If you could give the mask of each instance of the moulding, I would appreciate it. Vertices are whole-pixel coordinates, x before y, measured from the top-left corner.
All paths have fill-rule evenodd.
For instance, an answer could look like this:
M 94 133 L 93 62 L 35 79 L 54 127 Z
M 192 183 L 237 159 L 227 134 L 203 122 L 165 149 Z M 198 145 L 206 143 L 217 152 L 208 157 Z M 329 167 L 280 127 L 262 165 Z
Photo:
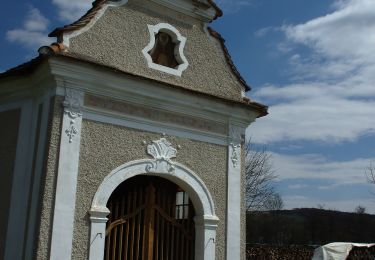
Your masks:
M 95 69 L 88 65 L 68 62 L 54 57 L 49 60 L 52 73 L 57 77 L 63 78 L 66 83 L 90 94 L 102 96 L 157 109 L 181 113 L 191 116 L 212 120 L 221 123 L 227 123 L 229 118 L 247 125 L 254 121 L 258 114 L 249 108 L 224 103 L 219 100 L 214 100 L 201 96 L 179 91 L 169 88 L 165 88 L 162 83 L 155 83 L 145 80 L 140 80 L 129 75 L 117 74 L 107 71 L 102 71 Z M 151 103 L 150 99 L 156 101 Z M 61 92 L 58 87 L 57 92 Z
M 110 124 L 127 127 L 128 128 L 151 132 L 160 133 L 160 134 L 165 133 L 168 135 L 175 136 L 220 145 L 227 145 L 228 141 L 227 135 L 220 135 L 187 128 L 181 127 L 174 125 L 151 121 L 140 118 L 129 117 L 119 114 L 107 113 L 104 111 L 94 111 L 94 110 L 85 108 L 83 118 L 94 121 Z
M 25 240 L 25 254 L 24 260 L 29 260 L 34 259 L 35 255 L 35 241 L 37 238 L 37 232 L 36 232 L 39 227 L 40 219 L 39 220 L 40 200 L 41 188 L 43 183 L 44 163 L 45 163 L 47 135 L 48 128 L 48 124 L 50 113 L 50 103 L 52 94 L 50 90 L 43 96 L 39 98 L 36 102 L 36 108 L 41 108 L 41 114 L 40 125 L 37 139 L 38 143 L 33 144 L 38 149 L 32 151 L 36 151 L 35 157 L 35 165 L 30 193 L 28 197 L 29 201 L 29 211 L 28 215 L 27 236 Z
M 164 122 L 162 123 L 177 125 L 182 128 L 193 129 L 204 132 L 222 135 L 227 135 L 227 125 L 210 119 L 202 118 L 188 115 L 187 110 L 183 113 L 175 111 L 162 110 L 150 102 L 148 106 L 144 105 L 140 105 L 128 102 L 124 102 L 113 98 L 108 98 L 87 94 L 85 97 L 85 106 L 90 109 L 106 111 L 110 111 L 110 113 L 115 113 L 134 118 L 141 118 L 156 122 Z
M 31 100 L 26 100 L 21 106 L 19 125 L 19 129 L 17 137 L 16 153 L 13 172 L 12 183 L 10 198 L 10 204 L 6 234 L 2 234 L 5 242 L 4 254 L 2 257 L 7 260 L 10 259 L 23 259 L 24 247 L 27 225 L 27 213 L 29 198 L 29 194 L 31 175 L 32 162 L 33 156 L 31 156 L 34 146 L 34 137 L 36 129 L 35 110 L 35 103 Z
M 128 0 L 119 0 L 117 1 L 107 1 L 96 14 L 90 21 L 87 25 L 79 29 L 69 32 L 63 32 L 63 44 L 67 47 L 69 48 L 70 44 L 70 39 L 79 35 L 91 29 L 98 20 L 99 20 L 109 7 L 118 7 L 127 4 Z
M 94 197 L 90 212 L 91 218 L 89 260 L 102 260 L 104 252 L 106 220 L 106 216 L 109 212 L 106 205 L 109 198 L 118 185 L 119 185 L 128 179 L 138 175 L 146 175 L 159 176 L 167 179 L 177 184 L 189 194 L 197 214 L 196 223 L 196 238 L 195 259 L 200 260 L 215 260 L 215 244 L 217 224 L 219 220 L 216 215 L 214 203 L 210 194 L 207 188 L 201 179 L 192 171 L 183 165 L 176 162 L 169 161 L 175 169 L 172 173 L 167 168 L 161 167 L 155 172 L 151 173 L 147 173 L 147 167 L 151 164 L 155 164 L 159 161 L 169 160 L 175 156 L 174 148 L 162 138 L 151 145 L 151 150 L 156 149 L 161 149 L 156 152 L 150 152 L 155 159 L 145 159 L 128 162 L 112 171 L 103 181 L 100 185 Z
M 141 51 L 146 59 L 148 67 L 157 70 L 170 74 L 177 76 L 181 76 L 183 71 L 186 70 L 189 64 L 184 54 L 184 48 L 186 43 L 186 39 L 176 28 L 169 24 L 165 23 L 160 23 L 156 25 L 148 25 L 149 32 L 150 36 L 150 41 L 146 47 Z M 171 36 L 173 42 L 177 45 L 175 49 L 175 57 L 179 64 L 176 69 L 160 65 L 153 62 L 152 58 L 149 54 L 149 51 L 151 51 L 155 44 L 155 35 L 160 32 L 164 32 Z

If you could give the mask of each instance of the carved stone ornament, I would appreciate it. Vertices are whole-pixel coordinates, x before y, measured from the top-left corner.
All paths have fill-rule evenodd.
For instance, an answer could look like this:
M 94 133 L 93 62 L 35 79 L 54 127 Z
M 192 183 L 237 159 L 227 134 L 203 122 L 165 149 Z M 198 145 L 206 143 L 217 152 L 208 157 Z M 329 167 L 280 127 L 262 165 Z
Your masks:
M 74 137 L 78 132 L 78 131 L 74 125 L 75 121 L 74 120 L 70 120 L 70 124 L 69 128 L 65 130 L 65 132 L 69 138 L 69 143 L 72 143 Z
M 172 147 L 171 143 L 166 140 L 165 138 L 161 138 L 161 139 L 152 142 L 152 144 L 148 145 L 147 148 L 147 153 L 152 156 L 155 160 L 155 162 L 148 163 L 150 164 L 146 166 L 146 171 L 149 172 L 166 172 L 173 173 L 175 170 L 174 164 L 171 160 L 171 158 L 175 158 L 177 154 L 177 150 L 176 149 Z
M 231 161 L 233 165 L 234 169 L 235 168 L 237 167 L 239 162 L 239 158 L 240 154 L 239 155 L 238 151 L 241 146 L 238 144 L 239 145 L 234 145 L 232 142 L 230 145 L 232 148 Z
M 73 120 L 78 117 L 82 116 L 82 112 L 81 109 L 83 101 L 83 93 L 80 91 L 72 89 L 66 88 L 65 100 L 64 100 L 63 104 L 64 108 L 64 112 Z
M 65 131 L 65 132 L 69 139 L 69 143 L 73 143 L 73 139 L 78 133 L 78 132 L 75 119 L 76 120 L 78 117 L 82 117 L 82 113 L 83 93 L 80 91 L 72 89 L 67 88 L 66 91 L 65 99 L 63 103 L 64 109 L 64 114 L 68 116 L 69 118 L 69 126 Z
M 245 129 L 243 127 L 232 125 L 230 125 L 229 130 L 229 137 L 231 141 L 231 142 L 236 143 L 243 143 L 245 138 L 244 137 L 245 133 Z

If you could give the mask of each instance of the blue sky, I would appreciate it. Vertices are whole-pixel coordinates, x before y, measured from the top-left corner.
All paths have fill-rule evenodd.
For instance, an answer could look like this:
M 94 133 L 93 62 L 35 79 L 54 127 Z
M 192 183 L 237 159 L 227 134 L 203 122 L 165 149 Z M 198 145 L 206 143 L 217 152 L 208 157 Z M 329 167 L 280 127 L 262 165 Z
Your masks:
M 352 212 L 357 205 L 364 205 L 370 213 L 375 213 L 375 187 L 366 183 L 365 169 L 375 158 L 375 1 L 371 0 L 233 0 L 218 0 L 218 4 L 223 8 L 224 16 L 211 25 L 224 36 L 228 48 L 240 72 L 252 87 L 252 91 L 247 94 L 253 99 L 270 106 L 270 115 L 259 120 L 246 131 L 255 143 L 266 145 L 273 156 L 273 164 L 279 178 L 276 186 L 285 201 L 286 208 L 324 206 L 328 208 Z M 91 4 L 90 0 L 76 0 L 24 1 L 7 1 L 0 10 L 1 23 L 0 28 L 0 72 L 36 56 L 37 48 L 54 40 L 45 36 L 54 28 L 70 22 L 83 14 Z

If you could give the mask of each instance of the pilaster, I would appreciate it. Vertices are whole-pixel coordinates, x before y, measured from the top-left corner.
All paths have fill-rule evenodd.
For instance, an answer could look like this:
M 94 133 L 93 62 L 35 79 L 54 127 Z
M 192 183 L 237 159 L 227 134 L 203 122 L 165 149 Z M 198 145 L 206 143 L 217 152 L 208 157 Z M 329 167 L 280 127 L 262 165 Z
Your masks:
M 66 260 L 71 259 L 74 223 L 74 217 L 76 197 L 76 193 L 78 170 L 79 161 L 80 141 L 82 118 L 83 93 L 73 89 L 66 88 L 65 91 L 64 111 L 61 134 L 58 172 L 56 188 L 55 202 L 52 234 L 50 259 L 55 260 Z
M 231 124 L 229 125 L 228 152 L 228 173 L 227 180 L 228 184 L 227 193 L 227 242 L 226 259 L 241 259 L 241 146 L 244 140 L 245 128 L 240 125 Z

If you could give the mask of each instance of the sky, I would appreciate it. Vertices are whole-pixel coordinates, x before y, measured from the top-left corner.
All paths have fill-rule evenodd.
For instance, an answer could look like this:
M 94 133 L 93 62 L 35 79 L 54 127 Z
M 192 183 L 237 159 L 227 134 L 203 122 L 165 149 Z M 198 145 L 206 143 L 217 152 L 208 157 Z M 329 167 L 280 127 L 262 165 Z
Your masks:
M 365 170 L 375 159 L 375 0 L 217 0 L 218 5 L 224 10 L 224 16 L 210 25 L 222 34 L 234 61 L 242 75 L 253 89 L 246 94 L 252 99 L 269 106 L 269 115 L 258 120 L 247 129 L 247 137 L 260 146 L 265 145 L 272 156 L 273 167 L 278 177 L 275 185 L 284 200 L 285 208 L 321 207 L 351 212 L 359 205 L 366 207 L 367 212 L 375 215 L 375 185 L 367 184 Z M 91 5 L 91 0 L 39 0 L 29 1 L 6 1 L 0 10 L 0 73 L 36 56 L 38 47 L 55 41 L 47 36 L 53 29 L 71 22 L 83 15 Z

